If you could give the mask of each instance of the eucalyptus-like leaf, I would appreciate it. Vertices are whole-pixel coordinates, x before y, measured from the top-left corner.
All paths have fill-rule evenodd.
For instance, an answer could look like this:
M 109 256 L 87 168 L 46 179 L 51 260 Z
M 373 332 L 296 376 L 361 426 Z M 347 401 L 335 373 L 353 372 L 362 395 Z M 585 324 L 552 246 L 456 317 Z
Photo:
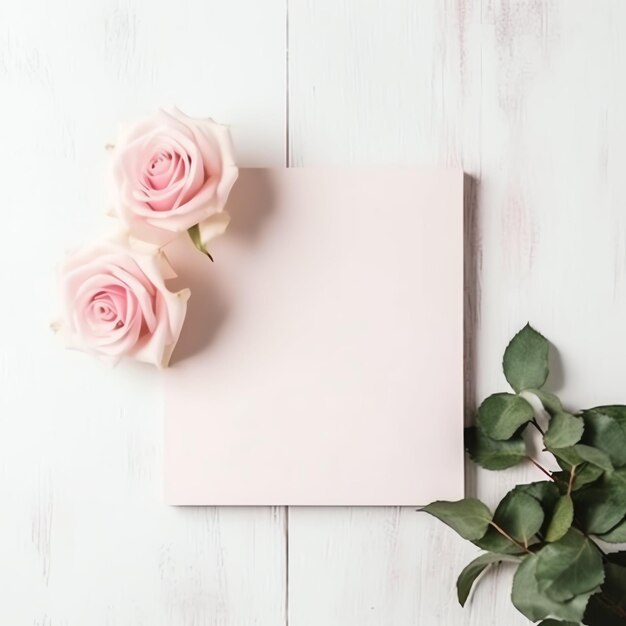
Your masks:
M 613 470 L 613 466 L 609 457 L 605 452 L 595 447 L 583 444 L 578 444 L 573 446 L 583 461 L 600 468 L 606 472 L 610 472 Z
M 575 450 L 574 446 L 563 448 L 553 448 L 551 451 L 554 455 L 562 468 L 568 471 L 573 467 L 579 466 L 584 462 L 580 456 Z
M 478 547 L 489 552 L 501 555 L 507 555 L 522 556 L 525 552 L 524 548 L 519 546 L 518 542 L 513 541 L 502 534 L 493 527 L 490 527 L 482 538 L 472 542 Z
M 545 411 L 551 416 L 553 416 L 564 411 L 561 401 L 555 394 L 539 389 L 528 389 L 527 392 L 531 393 L 539 399 Z
M 492 439 L 485 434 L 478 428 L 473 427 L 465 429 L 465 444 L 471 459 L 476 463 L 482 467 L 489 470 L 500 470 L 515 466 L 527 458 L 526 445 L 524 439 L 520 436 L 515 436 L 507 441 L 500 441 Z
M 545 535 L 556 505 L 561 495 L 559 489 L 554 482 L 548 481 L 540 481 L 518 486 L 513 490 L 522 492 L 536 499 L 543 509 L 545 518 L 540 531 L 541 535 Z
M 626 553 L 622 552 L 606 555 L 605 572 L 606 576 L 601 595 L 593 596 L 588 605 L 584 618 L 584 623 L 588 626 L 623 626 L 626 622 Z
M 500 554 L 518 554 L 524 551 L 524 547 L 528 546 L 533 538 L 542 527 L 545 515 L 542 507 L 537 499 L 516 488 L 509 492 L 498 505 L 494 514 L 492 526 L 483 537 L 474 542 L 483 549 Z
M 572 525 L 574 516 L 574 510 L 572 498 L 568 495 L 564 495 L 560 497 L 555 506 L 545 534 L 545 540 L 548 542 L 554 542 L 560 540 L 568 532 Z
M 599 487 L 595 486 L 573 493 L 576 516 L 581 528 L 586 532 L 591 534 L 602 535 L 609 533 L 626 515 L 626 502 L 623 496 Z
M 602 557 L 596 546 L 580 532 L 571 528 L 562 538 L 543 547 L 537 554 L 538 561 L 536 571 L 536 576 L 539 590 L 553 600 L 560 602 L 566 602 L 582 594 L 590 592 L 602 584 L 604 580 L 604 571 Z
M 520 546 L 520 538 L 523 546 L 523 536 L 512 537 L 517 532 L 515 527 L 511 527 L 510 518 L 512 512 L 523 515 L 524 504 L 528 505 L 528 501 L 525 497 L 533 498 L 540 506 L 545 520 L 535 532 L 545 533 L 557 502 L 560 496 L 559 490 L 553 482 L 547 481 L 538 481 L 533 483 L 518 485 L 504 498 L 494 515 L 494 523 L 517 541 L 512 541 L 492 527 L 490 527 L 484 537 L 474 542 L 478 547 L 494 553 L 519 555 L 525 552 Z M 535 528 L 540 516 L 535 505 L 530 503 L 528 511 L 535 520 Z M 517 497 L 520 493 L 523 497 Z M 530 531 L 535 530 L 531 526 Z
M 573 494 L 576 518 L 582 529 L 588 533 L 600 535 L 608 533 L 626 517 L 626 468 L 622 468 L 609 474 L 604 474 L 601 479 L 592 485 Z
M 608 472 L 613 470 L 612 464 L 608 455 L 601 450 L 584 444 L 578 444 L 565 448 L 550 448 L 550 450 L 559 460 L 565 463 L 564 469 L 569 469 L 573 466 L 579 466 L 585 463 L 597 466 L 602 470 Z
M 487 553 L 480 556 L 475 559 L 464 568 L 457 581 L 457 594 L 460 605 L 464 606 L 468 598 L 474 584 L 477 579 L 490 565 L 501 562 L 505 560 L 512 561 L 517 561 L 517 558 L 504 555 L 492 554 Z
M 582 620 L 587 604 L 593 592 L 579 595 L 571 600 L 564 602 L 554 600 L 539 589 L 537 575 L 537 570 L 539 559 L 537 555 L 531 554 L 524 558 L 513 579 L 512 600 L 515 607 L 524 615 L 533 622 L 550 617 L 562 620 L 578 623 Z
M 609 562 L 606 565 L 606 578 L 602 588 L 603 594 L 608 602 L 622 609 L 621 613 L 626 622 L 626 553 L 622 552 L 615 554 L 610 554 L 606 557 Z
M 479 500 L 472 498 L 467 498 L 456 502 L 440 501 L 434 502 L 421 509 L 421 510 L 434 516 L 452 528 L 463 538 L 469 540 L 479 540 L 484 536 L 492 519 L 491 511 Z
M 604 472 L 600 467 L 587 463 L 577 468 L 573 485 L 573 490 L 576 491 L 584 487 L 592 484 L 600 478 L 601 478 Z
M 590 411 L 598 412 L 610 416 L 621 424 L 626 425 L 626 405 L 606 405 L 602 406 L 595 407 Z
M 548 449 L 569 447 L 575 445 L 581 440 L 584 429 L 584 423 L 582 418 L 570 414 L 566 412 L 561 412 L 555 414 L 550 421 L 549 427 L 544 437 L 544 444 Z
M 554 482 L 549 481 L 539 481 L 531 483 L 519 485 L 515 487 L 514 491 L 522 492 L 536 499 L 541 504 L 544 511 L 547 514 L 552 511 L 559 498 L 559 491 Z
M 503 361 L 503 368 L 505 376 L 512 388 L 517 392 L 527 389 L 540 389 L 546 382 L 549 371 L 548 361 L 549 351 L 549 342 L 528 324 L 511 340 L 505 351 Z
M 536 499 L 523 492 L 512 490 L 499 504 L 494 515 L 494 521 L 499 527 L 504 529 L 508 534 L 523 545 L 528 545 L 536 534 L 540 530 L 544 520 L 544 511 Z
M 584 463 L 576 467 L 575 476 L 572 486 L 572 491 L 577 491 L 597 481 L 604 473 L 602 469 L 588 463 Z M 567 463 L 561 462 L 561 467 L 566 467 L 565 471 L 553 473 L 554 478 L 559 481 L 559 486 L 563 489 L 569 489 L 569 485 L 571 468 Z
M 516 395 L 505 393 L 500 393 L 489 396 L 481 405 L 478 411 L 477 423 L 482 432 L 492 439 L 499 440 L 507 440 L 514 436 L 520 427 L 532 420 L 534 416 L 533 408 L 526 400 Z
M 583 618 L 585 626 L 624 626 L 626 617 L 617 607 L 609 605 L 601 595 L 593 595 L 590 599 Z
M 608 543 L 619 544 L 626 543 L 626 519 L 624 519 L 616 526 L 603 535 L 599 535 L 600 539 Z M 624 591 L 626 595 L 626 588 Z
M 623 418 L 621 407 L 599 407 L 584 412 L 582 416 L 585 424 L 585 431 L 581 442 L 604 451 L 609 457 L 613 465 L 618 468 L 626 466 L 626 418 Z

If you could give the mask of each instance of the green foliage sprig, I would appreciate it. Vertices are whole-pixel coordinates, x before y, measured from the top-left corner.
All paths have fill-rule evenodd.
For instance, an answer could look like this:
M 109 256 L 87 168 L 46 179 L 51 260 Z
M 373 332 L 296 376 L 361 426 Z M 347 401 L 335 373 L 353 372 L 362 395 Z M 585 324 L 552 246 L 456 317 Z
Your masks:
M 500 562 L 512 562 L 517 565 L 511 596 L 514 606 L 529 619 L 544 626 L 572 626 L 583 623 L 588 626 L 626 626 L 626 553 L 604 550 L 598 540 L 610 544 L 626 543 L 626 406 L 602 406 L 574 413 L 565 409 L 559 398 L 543 389 L 549 374 L 549 342 L 528 324 L 512 340 L 506 349 L 503 360 L 504 375 L 515 393 L 497 393 L 487 398 L 479 407 L 475 426 L 466 430 L 466 446 L 472 461 L 489 470 L 502 470 L 530 460 L 549 480 L 516 486 L 504 497 L 493 513 L 479 499 L 467 498 L 457 502 L 436 501 L 422 509 L 447 524 L 460 535 L 485 551 L 462 571 L 457 582 L 458 600 L 464 606 L 474 584 L 482 573 Z M 544 450 L 554 456 L 561 471 L 549 471 L 530 455 L 524 435 L 527 428 L 537 429 L 543 440 Z M 549 420 L 547 430 L 542 429 L 537 418 L 540 408 Z

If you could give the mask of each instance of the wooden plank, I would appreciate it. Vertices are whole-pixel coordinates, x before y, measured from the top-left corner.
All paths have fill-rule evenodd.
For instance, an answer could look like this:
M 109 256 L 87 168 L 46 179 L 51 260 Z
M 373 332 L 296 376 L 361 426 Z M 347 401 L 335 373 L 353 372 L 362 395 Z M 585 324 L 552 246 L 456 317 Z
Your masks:
M 242 165 L 284 164 L 285 130 L 285 6 L 283 0 L 184 1 L 173 4 L 163 0 L 65 1 L 26 0 L 20 3 L 3 3 L 0 12 L 0 120 L 3 217 L 0 278 L 5 294 L 1 316 L 4 331 L 0 349 L 0 491 L 4 500 L 0 517 L 0 584 L 4 590 L 0 623 L 63 626 L 86 623 L 96 626 L 284 625 L 285 618 L 285 515 L 282 509 L 173 509 L 162 505 L 161 445 L 162 429 L 157 371 L 130 364 L 111 369 L 78 353 L 65 352 L 47 327 L 53 316 L 55 265 L 66 249 L 100 235 L 106 221 L 102 216 L 108 205 L 105 144 L 114 141 L 117 125 L 174 103 L 191 115 L 210 115 L 230 125 Z
M 327 3 L 310 0 L 289 0 L 289 118 L 291 163 L 296 166 L 335 163 L 430 163 L 462 165 L 470 177 L 467 195 L 467 414 L 481 398 L 506 386 L 499 367 L 503 350 L 512 334 L 529 319 L 560 347 L 550 384 L 576 407 L 624 399 L 621 360 L 626 339 L 626 278 L 624 186 L 624 74 L 625 48 L 617 26 L 624 17 L 623 4 L 606 0 L 596 3 L 537 0 L 491 0 L 426 1 L 343 0 Z M 456 575 L 474 552 L 447 529 L 406 509 L 291 509 L 289 529 L 290 626 L 365 624 L 527 624 L 511 606 L 508 597 L 511 571 L 504 569 L 484 581 L 469 611 L 457 607 L 453 588 Z M 517 481 L 541 479 L 532 468 L 498 474 L 468 468 L 468 491 L 493 504 Z

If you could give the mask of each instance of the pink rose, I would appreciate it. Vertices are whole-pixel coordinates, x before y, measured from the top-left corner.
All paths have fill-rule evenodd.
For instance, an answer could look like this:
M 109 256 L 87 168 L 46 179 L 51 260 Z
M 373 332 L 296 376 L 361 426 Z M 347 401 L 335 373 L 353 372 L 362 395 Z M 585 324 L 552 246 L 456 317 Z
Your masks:
M 164 245 L 181 233 L 198 224 L 200 228 L 200 236 L 204 245 L 212 237 L 223 232 L 228 224 L 228 215 L 223 210 L 230 191 L 238 175 L 228 129 L 209 119 L 192 119 L 175 109 L 171 113 L 161 110 L 150 118 L 136 125 L 115 148 L 114 175 L 116 186 L 116 210 L 133 238 L 160 246 Z
M 62 266 L 61 281 L 64 316 L 59 325 L 71 346 L 106 358 L 115 362 L 125 356 L 156 365 L 161 368 L 166 367 L 179 337 L 186 313 L 189 289 L 174 293 L 165 286 L 165 280 L 176 277 L 163 254 L 151 255 L 142 254 L 119 243 L 106 241 L 83 249 L 69 256 Z

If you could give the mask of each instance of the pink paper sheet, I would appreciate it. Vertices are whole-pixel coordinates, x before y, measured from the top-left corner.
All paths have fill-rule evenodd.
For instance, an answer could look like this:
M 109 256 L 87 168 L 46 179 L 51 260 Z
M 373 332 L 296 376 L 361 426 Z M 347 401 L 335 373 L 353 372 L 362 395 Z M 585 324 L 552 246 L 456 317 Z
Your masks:
M 170 369 L 164 373 L 165 417 L 165 501 L 175 505 L 419 505 L 434 499 L 456 499 L 463 496 L 463 175 L 460 170 L 388 169 L 244 169 L 228 203 L 233 220 L 229 231 L 212 246 L 214 265 L 188 245 L 177 244 L 168 251 L 180 275 L 179 284 L 192 287 L 188 319 Z

